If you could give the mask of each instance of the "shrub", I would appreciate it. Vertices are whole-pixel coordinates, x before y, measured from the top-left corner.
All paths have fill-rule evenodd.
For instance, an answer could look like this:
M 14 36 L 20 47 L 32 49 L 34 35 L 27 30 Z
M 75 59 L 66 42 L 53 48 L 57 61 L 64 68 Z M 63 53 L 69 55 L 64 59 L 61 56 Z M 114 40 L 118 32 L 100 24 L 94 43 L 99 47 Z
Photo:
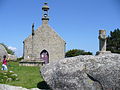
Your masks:
M 17 61 L 21 61 L 23 58 L 24 60 L 23 56 L 19 58 L 17 58 Z
M 11 81 L 15 81 L 19 79 L 18 78 L 17 74 L 16 74 L 12 71 L 1 71 L 0 74 L 0 83 L 4 83 L 4 84 Z
M 66 53 L 65 57 L 72 57 L 80 55 L 92 55 L 92 53 L 90 52 L 85 52 L 84 50 L 76 49 L 71 49 L 73 50 L 68 50 Z

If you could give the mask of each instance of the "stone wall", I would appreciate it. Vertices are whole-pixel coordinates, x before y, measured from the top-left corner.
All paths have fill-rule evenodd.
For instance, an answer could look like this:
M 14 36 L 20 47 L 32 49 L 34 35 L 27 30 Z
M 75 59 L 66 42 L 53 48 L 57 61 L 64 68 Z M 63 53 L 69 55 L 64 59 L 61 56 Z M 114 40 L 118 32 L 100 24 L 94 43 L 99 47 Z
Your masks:
M 24 52 L 24 58 L 25 60 L 29 60 L 30 55 L 31 57 L 32 51 L 32 35 L 29 36 L 29 37 L 24 40 L 24 49 L 23 54 Z M 29 56 L 29 57 L 28 58 L 28 56 Z

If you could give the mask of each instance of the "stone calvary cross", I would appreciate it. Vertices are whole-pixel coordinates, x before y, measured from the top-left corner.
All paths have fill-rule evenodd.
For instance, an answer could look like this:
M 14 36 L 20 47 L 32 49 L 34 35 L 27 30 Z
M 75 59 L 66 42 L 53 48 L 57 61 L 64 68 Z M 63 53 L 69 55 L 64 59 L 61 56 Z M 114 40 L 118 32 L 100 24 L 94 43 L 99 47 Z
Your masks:
M 99 43 L 99 51 L 95 53 L 97 54 L 95 55 L 103 54 L 107 54 L 112 53 L 110 51 L 106 51 L 106 40 L 107 42 L 106 30 L 99 30 L 99 37 L 98 35 Z

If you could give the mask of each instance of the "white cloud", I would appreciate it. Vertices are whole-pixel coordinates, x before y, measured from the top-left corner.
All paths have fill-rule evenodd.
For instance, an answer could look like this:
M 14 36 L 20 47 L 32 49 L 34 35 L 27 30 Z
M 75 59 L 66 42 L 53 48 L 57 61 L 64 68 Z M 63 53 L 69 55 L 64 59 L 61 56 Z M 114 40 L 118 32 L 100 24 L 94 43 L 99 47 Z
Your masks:
M 12 49 L 10 50 L 15 51 L 18 49 L 16 47 L 8 46 L 8 49 Z

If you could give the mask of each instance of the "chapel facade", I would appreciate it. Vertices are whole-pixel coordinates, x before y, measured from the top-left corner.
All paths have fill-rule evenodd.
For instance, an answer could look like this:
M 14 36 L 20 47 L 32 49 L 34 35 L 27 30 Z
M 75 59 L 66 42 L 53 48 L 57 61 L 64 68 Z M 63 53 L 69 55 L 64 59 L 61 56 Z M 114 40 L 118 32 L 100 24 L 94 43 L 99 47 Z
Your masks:
M 49 25 L 48 23 L 49 19 L 48 13 L 49 9 L 49 7 L 46 2 L 42 8 L 43 13 L 42 18 L 42 25 L 36 30 L 34 30 L 34 24 L 32 24 L 32 34 L 27 37 L 23 42 L 23 52 L 24 60 L 27 61 L 43 60 L 45 63 L 46 64 L 54 60 L 59 60 L 64 58 L 65 57 L 65 53 L 66 43 Z

